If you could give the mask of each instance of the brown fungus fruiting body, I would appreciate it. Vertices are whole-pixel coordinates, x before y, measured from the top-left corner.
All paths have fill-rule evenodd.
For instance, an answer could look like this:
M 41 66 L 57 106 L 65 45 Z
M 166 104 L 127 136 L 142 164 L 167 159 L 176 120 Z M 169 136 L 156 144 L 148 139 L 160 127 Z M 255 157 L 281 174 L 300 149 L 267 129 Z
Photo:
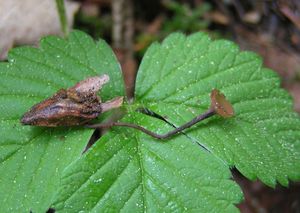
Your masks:
M 210 96 L 211 98 L 211 110 L 212 108 L 215 112 L 217 114 L 225 118 L 228 118 L 233 116 L 234 114 L 234 110 L 230 102 L 226 99 L 224 94 L 222 94 L 219 90 L 215 89 L 213 89 Z

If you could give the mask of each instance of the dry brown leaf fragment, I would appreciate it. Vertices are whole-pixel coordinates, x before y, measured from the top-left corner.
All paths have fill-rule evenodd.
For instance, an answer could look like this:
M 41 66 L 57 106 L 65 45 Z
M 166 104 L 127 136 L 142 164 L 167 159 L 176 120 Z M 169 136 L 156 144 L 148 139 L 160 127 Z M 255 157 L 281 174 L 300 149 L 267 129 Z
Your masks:
M 14 45 L 31 44 L 36 44 L 42 36 L 49 35 L 62 35 L 58 13 L 56 8 L 56 4 L 54 0 L 10 0 L 8 1 L 0 1 L 0 60 L 6 58 L 8 50 Z M 79 7 L 79 3 L 68 1 L 66 0 L 65 3 L 66 11 L 69 27 L 71 27 L 73 22 L 73 17 Z

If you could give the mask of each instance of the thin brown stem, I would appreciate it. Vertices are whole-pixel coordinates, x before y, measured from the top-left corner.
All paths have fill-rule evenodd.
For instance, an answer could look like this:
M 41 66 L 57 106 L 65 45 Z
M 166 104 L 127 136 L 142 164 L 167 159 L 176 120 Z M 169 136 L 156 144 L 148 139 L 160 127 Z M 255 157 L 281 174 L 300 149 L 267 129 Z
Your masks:
M 202 114 L 194 118 L 190 121 L 164 134 L 158 134 L 151 131 L 141 126 L 134 124 L 130 123 L 118 122 L 104 123 L 91 125 L 87 125 L 88 128 L 109 128 L 115 126 L 122 126 L 136 129 L 141 131 L 157 139 L 165 139 L 177 134 L 178 133 L 183 131 L 183 130 L 188 128 L 205 119 L 215 114 L 215 110 L 210 108 L 209 110 Z

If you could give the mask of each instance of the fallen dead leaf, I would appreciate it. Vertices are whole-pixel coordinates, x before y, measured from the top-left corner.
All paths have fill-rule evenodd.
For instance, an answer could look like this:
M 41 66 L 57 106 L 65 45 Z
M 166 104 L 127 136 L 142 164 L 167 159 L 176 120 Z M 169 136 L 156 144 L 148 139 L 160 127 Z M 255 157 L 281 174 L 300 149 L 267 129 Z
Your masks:
M 53 0 L 42 0 L 44 1 L 36 0 L 10 0 L 8 1 L 0 1 L 0 60 L 6 58 L 8 50 L 15 45 L 32 44 L 36 44 L 42 36 L 53 34 L 58 35 L 62 34 L 60 26 L 60 23 L 55 1 Z M 73 2 L 65 0 L 65 5 L 69 26 L 70 28 L 73 22 L 73 17 L 75 13 L 79 7 L 79 3 Z

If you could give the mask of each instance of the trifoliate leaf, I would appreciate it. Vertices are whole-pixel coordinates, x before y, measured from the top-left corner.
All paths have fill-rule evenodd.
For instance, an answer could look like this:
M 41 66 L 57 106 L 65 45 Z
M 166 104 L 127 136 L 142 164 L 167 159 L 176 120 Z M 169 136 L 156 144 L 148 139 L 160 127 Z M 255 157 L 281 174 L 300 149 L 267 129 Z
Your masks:
M 189 211 L 202 212 L 237 212 L 235 205 L 241 200 L 241 192 L 239 188 L 230 178 L 228 166 L 219 158 L 201 147 L 189 137 L 183 135 L 159 142 L 149 136 L 135 130 L 118 128 L 101 138 L 87 154 L 86 156 L 73 163 L 64 173 L 61 186 L 52 207 L 59 212 L 99 212 L 108 211 L 117 212 L 121 211 L 128 212 L 177 212 Z M 127 106 L 128 114 L 124 119 L 128 122 L 141 124 L 156 132 L 165 132 L 173 128 L 164 122 L 139 113 L 134 110 L 145 103 L 140 98 L 134 105 Z M 151 75 L 149 81 L 145 80 L 145 86 L 151 88 Z M 153 72 L 153 74 L 161 70 L 149 67 Z M 155 106 L 149 105 L 155 111 L 159 111 Z M 161 101 L 161 107 L 168 107 L 168 102 L 165 106 Z M 167 87 L 172 86 L 168 83 Z
M 187 37 L 181 34 L 173 34 L 161 44 L 153 44 L 147 52 L 140 66 L 136 86 L 136 103 L 128 108 L 129 114 L 123 119 L 128 122 L 137 123 L 157 133 L 164 133 L 174 128 L 164 122 L 144 115 L 140 115 L 134 110 L 140 106 L 145 107 L 165 117 L 172 123 L 178 126 L 182 124 L 208 109 L 210 105 L 209 94 L 215 87 L 224 93 L 233 105 L 236 115 L 232 118 L 226 119 L 216 116 L 205 121 L 185 131 L 185 135 L 179 135 L 164 141 L 158 141 L 136 130 L 124 130 L 119 127 L 101 139 L 85 157 L 75 162 L 65 171 L 60 189 L 53 206 L 60 212 L 85 211 L 90 212 L 113 211 L 136 212 L 159 211 L 231 212 L 237 209 L 232 205 L 240 200 L 240 191 L 228 178 L 230 177 L 224 163 L 229 167 L 235 166 L 250 179 L 258 178 L 272 187 L 277 180 L 284 185 L 288 185 L 288 179 L 299 180 L 299 157 L 300 121 L 298 116 L 292 112 L 291 101 L 286 92 L 279 88 L 279 79 L 273 72 L 262 67 L 260 58 L 252 53 L 239 51 L 233 43 L 226 41 L 212 41 L 204 34 L 198 33 Z M 213 180 L 219 180 L 217 185 Z
M 230 180 L 229 167 L 235 166 L 250 179 L 259 178 L 267 184 L 273 186 L 276 180 L 286 186 L 289 180 L 300 180 L 299 158 L 300 142 L 299 117 L 291 111 L 291 102 L 286 92 L 279 88 L 279 79 L 272 71 L 262 68 L 260 59 L 252 53 L 238 51 L 237 47 L 228 41 L 211 41 L 206 35 L 199 33 L 187 37 L 178 33 L 170 36 L 161 44 L 155 43 L 148 50 L 139 69 L 136 87 L 136 101 L 131 105 L 126 105 L 127 114 L 122 121 L 139 124 L 157 133 L 164 133 L 174 128 L 168 124 L 155 118 L 136 112 L 137 107 L 146 107 L 163 116 L 172 123 L 178 126 L 208 109 L 210 104 L 209 93 L 214 88 L 219 89 L 233 105 L 236 115 L 227 119 L 215 116 L 188 129 L 185 133 L 162 141 L 156 140 L 136 130 L 120 127 L 115 127 L 103 136 L 86 154 L 79 158 L 81 151 L 91 132 L 77 129 L 20 128 L 17 124 L 16 128 L 25 131 L 13 134 L 10 119 L 16 124 L 21 114 L 38 101 L 53 94 L 59 87 L 67 87 L 86 77 L 89 69 L 77 78 L 71 70 L 78 73 L 87 67 L 82 64 L 95 64 L 101 52 L 101 60 L 112 64 L 92 66 L 96 73 L 108 73 L 113 80 L 102 90 L 106 99 L 122 94 L 121 75 L 110 49 L 106 47 L 94 54 L 95 44 L 78 31 L 67 41 L 51 37 L 52 43 L 43 48 L 43 41 L 40 49 L 30 51 L 27 57 L 28 63 L 23 66 L 20 60 L 27 49 L 21 49 L 19 55 L 9 64 L 3 64 L 0 68 L 3 78 L 1 88 L 5 102 L 1 109 L 12 116 L 3 117 L 1 125 L 8 128 L 2 134 L 9 138 L 2 143 L 10 145 L 1 149 L 1 156 L 13 156 L 7 159 L 14 159 L 15 144 L 23 144 L 36 135 L 26 150 L 26 160 L 37 152 L 42 153 L 40 142 L 50 145 L 52 139 L 55 143 L 53 150 L 60 146 L 71 147 L 75 150 L 71 156 L 60 148 L 60 155 L 53 151 L 49 153 L 55 160 L 58 156 L 69 156 L 69 160 L 43 164 L 44 158 L 40 157 L 36 168 L 45 169 L 43 173 L 45 179 L 52 182 L 51 195 L 44 195 L 41 191 L 39 175 L 34 180 L 28 173 L 35 174 L 30 166 L 20 166 L 20 162 L 16 160 L 17 167 L 11 163 L 5 167 L 6 159 L 0 166 L 2 172 L 10 171 L 5 179 L 1 179 L 0 189 L 10 186 L 16 178 L 29 176 L 29 184 L 25 181 L 12 195 L 0 194 L 11 203 L 3 204 L 7 209 L 19 210 L 21 205 L 41 212 L 53 199 L 52 206 L 59 212 L 113 212 L 117 211 L 130 212 L 233 212 L 238 210 L 233 206 L 241 200 L 241 192 L 237 184 Z M 19 91 L 15 81 L 25 70 L 30 70 L 25 79 L 30 85 Z M 36 60 L 56 69 L 49 72 L 50 77 L 37 70 L 44 69 Z M 48 177 L 52 174 L 49 166 L 60 165 L 53 180 Z M 40 82 L 47 76 L 51 81 L 50 85 Z M 5 99 L 11 92 L 16 93 L 16 98 Z M 62 134 L 66 138 L 62 146 L 58 141 Z M 65 83 L 61 79 L 71 75 L 70 80 Z M 60 186 L 56 189 L 59 177 L 62 177 Z M 32 200 L 22 197 L 25 193 L 28 198 L 28 191 Z M 45 196 L 42 205 L 38 204 L 41 200 L 41 195 Z M 57 52 L 57 48 L 67 50 Z M 67 66 L 67 71 L 60 66 Z M 12 78 L 9 73 L 16 73 Z
M 20 119 L 23 113 L 29 110 L 31 106 L 54 94 L 58 89 L 71 87 L 77 82 L 88 77 L 106 73 L 110 75 L 111 80 L 101 92 L 101 97 L 104 99 L 123 94 L 122 79 L 119 66 L 111 50 L 103 40 L 95 44 L 90 37 L 80 32 L 73 32 L 67 41 L 56 37 L 48 37 L 42 40 L 39 49 L 26 47 L 14 49 L 9 55 L 9 63 L 1 63 L 0 68 L 0 136 L 0 212 L 45 212 L 49 207 L 57 189 L 62 170 L 80 156 L 91 134 L 91 130 L 79 128 L 48 128 L 21 126 Z

